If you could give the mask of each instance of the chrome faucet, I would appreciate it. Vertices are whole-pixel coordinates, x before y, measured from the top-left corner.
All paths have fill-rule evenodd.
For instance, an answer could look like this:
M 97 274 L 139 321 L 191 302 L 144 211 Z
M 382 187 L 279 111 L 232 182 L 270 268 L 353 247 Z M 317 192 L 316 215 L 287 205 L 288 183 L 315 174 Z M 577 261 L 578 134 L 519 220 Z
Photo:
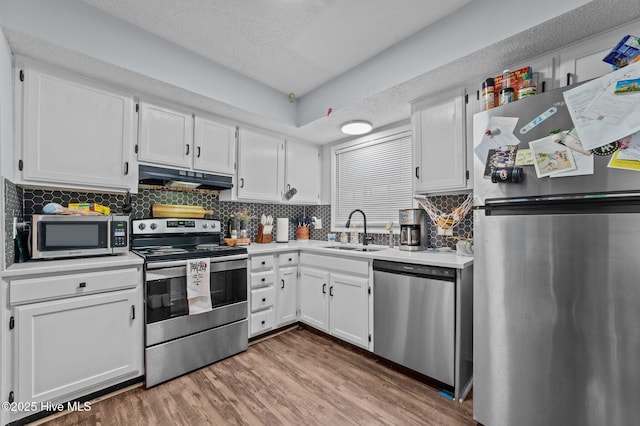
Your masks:
M 355 209 L 350 213 L 347 221 L 345 225 L 346 228 L 350 228 L 350 224 L 352 216 L 355 212 L 359 212 L 362 214 L 364 222 L 364 230 L 363 245 L 368 245 L 370 241 L 371 242 L 373 241 L 373 237 L 368 236 L 367 233 L 367 222 L 365 213 L 363 211 L 359 209 Z

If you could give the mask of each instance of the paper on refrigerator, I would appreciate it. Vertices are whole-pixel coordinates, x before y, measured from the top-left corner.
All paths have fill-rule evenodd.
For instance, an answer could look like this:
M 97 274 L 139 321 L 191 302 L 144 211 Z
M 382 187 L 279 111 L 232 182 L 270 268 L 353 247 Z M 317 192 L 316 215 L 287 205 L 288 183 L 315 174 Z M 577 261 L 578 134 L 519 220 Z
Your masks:
M 575 127 L 585 149 L 590 150 L 608 144 L 640 130 L 640 93 L 621 95 L 615 94 L 616 83 L 620 80 L 627 80 L 640 77 L 640 62 L 638 62 L 568 90 L 563 93 L 564 98 Z
M 480 161 L 484 164 L 491 149 L 500 149 L 500 147 L 512 146 L 516 146 L 521 142 L 518 138 L 514 136 L 513 132 L 519 119 L 518 117 L 501 117 L 493 116 L 486 120 L 478 121 L 474 121 L 474 140 L 481 140 L 481 142 L 474 147 L 474 152 Z M 476 117 L 488 117 L 485 115 L 476 115 Z

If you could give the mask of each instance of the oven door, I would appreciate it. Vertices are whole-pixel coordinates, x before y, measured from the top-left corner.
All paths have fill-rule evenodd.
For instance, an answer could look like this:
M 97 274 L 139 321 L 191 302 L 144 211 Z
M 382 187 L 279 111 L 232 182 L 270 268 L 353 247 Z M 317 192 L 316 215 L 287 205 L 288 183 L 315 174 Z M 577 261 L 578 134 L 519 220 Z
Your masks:
M 152 263 L 146 264 L 145 290 L 146 310 L 146 343 L 147 347 L 247 318 L 247 255 L 211 258 L 210 290 L 213 310 L 190 316 L 186 291 L 186 260 Z

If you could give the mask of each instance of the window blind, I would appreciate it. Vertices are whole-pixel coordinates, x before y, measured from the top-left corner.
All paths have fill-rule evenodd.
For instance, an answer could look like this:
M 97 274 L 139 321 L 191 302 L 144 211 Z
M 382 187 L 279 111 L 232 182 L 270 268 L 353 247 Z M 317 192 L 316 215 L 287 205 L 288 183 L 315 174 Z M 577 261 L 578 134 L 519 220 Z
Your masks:
M 398 210 L 412 207 L 412 148 L 410 131 L 404 131 L 381 138 L 367 141 L 335 150 L 334 228 L 343 228 L 350 212 L 357 208 L 363 210 L 367 217 L 367 224 L 372 230 L 377 227 L 385 227 L 389 221 L 398 222 Z M 363 223 L 361 214 L 355 214 L 352 219 L 352 227 L 357 226 L 362 229 Z

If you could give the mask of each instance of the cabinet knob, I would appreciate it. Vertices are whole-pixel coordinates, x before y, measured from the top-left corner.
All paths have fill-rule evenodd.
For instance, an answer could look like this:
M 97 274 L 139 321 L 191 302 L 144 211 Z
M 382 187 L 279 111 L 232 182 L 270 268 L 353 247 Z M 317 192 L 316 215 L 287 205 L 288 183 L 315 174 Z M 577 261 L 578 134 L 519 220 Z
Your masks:
M 79 284 L 79 288 L 86 288 L 86 282 L 80 282 Z
M 292 262 L 292 258 L 289 258 L 289 262 Z
M 267 281 L 266 280 L 266 278 L 264 277 L 260 280 L 263 282 Z
M 262 320 L 261 323 L 263 325 L 267 322 L 264 320 Z
M 264 261 L 261 262 L 262 265 L 266 265 L 266 262 Z
M 262 302 L 266 302 L 266 298 L 262 298 Z

